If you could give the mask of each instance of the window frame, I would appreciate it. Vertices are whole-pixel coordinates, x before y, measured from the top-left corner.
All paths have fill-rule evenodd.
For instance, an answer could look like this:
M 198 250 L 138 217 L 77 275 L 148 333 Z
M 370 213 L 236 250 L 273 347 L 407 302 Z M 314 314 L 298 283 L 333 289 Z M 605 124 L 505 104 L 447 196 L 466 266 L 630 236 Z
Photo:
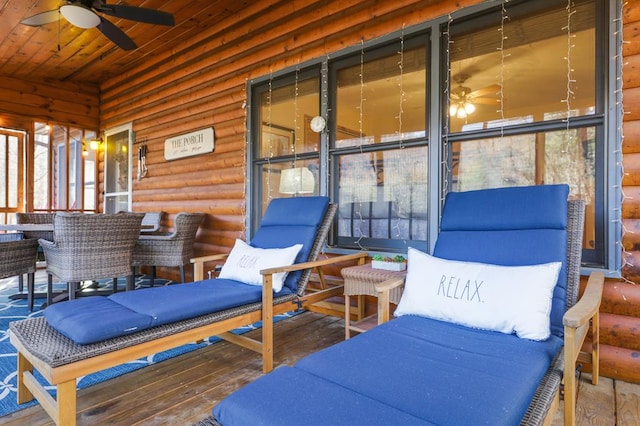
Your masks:
M 328 62 L 328 104 L 337 108 L 330 108 L 328 123 L 330 127 L 328 134 L 329 140 L 328 158 L 331 176 L 338 176 L 339 171 L 340 157 L 344 155 L 363 153 L 382 153 L 396 149 L 400 147 L 406 148 L 425 147 L 429 151 L 429 123 L 428 116 L 430 91 L 428 82 L 430 66 L 429 53 L 431 49 L 429 42 L 429 31 L 425 30 L 415 32 L 403 38 L 402 42 L 404 51 L 418 49 L 422 46 L 426 50 L 425 75 L 425 111 L 423 136 L 399 141 L 379 142 L 374 144 L 340 148 L 336 146 L 336 139 L 338 119 L 337 114 L 338 75 L 341 70 L 363 63 L 388 57 L 397 52 L 400 41 L 398 38 L 338 57 Z M 427 232 L 426 240 L 408 240 L 389 238 L 389 239 L 365 237 L 364 238 L 340 236 L 334 230 L 329 237 L 329 245 L 343 249 L 354 250 L 365 248 L 372 251 L 406 252 L 408 246 L 427 251 L 429 237 Z M 339 179 L 332 179 L 329 183 L 329 193 L 332 200 L 336 200 L 339 196 Z M 337 229 L 339 217 L 335 215 L 333 229 Z M 425 190 L 428 194 L 429 178 Z M 427 227 L 431 216 L 427 215 Z M 426 171 L 430 173 L 429 166 Z
M 467 21 L 479 23 L 484 15 L 500 13 L 501 2 L 491 1 L 454 11 L 447 16 L 437 18 L 331 54 L 323 57 L 246 82 L 249 105 L 247 164 L 248 187 L 247 200 L 247 236 L 253 235 L 259 223 L 261 214 L 256 204 L 261 198 L 253 141 L 257 140 L 251 111 L 254 100 L 253 89 L 258 85 L 293 74 L 303 68 L 311 66 L 320 68 L 321 115 L 327 118 L 330 130 L 321 132 L 319 159 L 321 174 L 320 193 L 335 199 L 337 180 L 332 178 L 336 171 L 338 151 L 330 144 L 329 137 L 335 135 L 335 113 L 332 108 L 336 82 L 332 75 L 332 64 L 359 55 L 362 49 L 372 50 L 403 38 L 410 38 L 420 33 L 428 37 L 427 79 L 425 112 L 426 116 L 424 143 L 427 147 L 428 180 L 427 187 L 428 219 L 429 227 L 427 235 L 426 250 L 432 252 L 438 233 L 440 216 L 449 177 L 444 175 L 447 169 L 444 163 L 448 157 L 445 151 L 446 143 L 487 137 L 497 134 L 520 134 L 567 128 L 567 123 L 560 120 L 481 130 L 476 133 L 445 134 L 448 100 L 443 90 L 448 71 L 448 60 L 446 56 L 447 24 Z M 621 276 L 622 252 L 620 248 L 622 236 L 621 211 L 620 206 L 622 198 L 621 140 L 622 136 L 621 83 L 618 78 L 623 62 L 610 59 L 621 54 L 621 21 L 608 18 L 622 15 L 620 1 L 611 2 L 596 0 L 597 7 L 596 38 L 596 91 L 595 98 L 596 114 L 569 118 L 569 128 L 594 126 L 596 130 L 596 162 L 600 162 L 595 179 L 598 210 L 596 222 L 599 232 L 597 241 L 600 259 L 595 260 L 585 249 L 582 271 L 605 270 L 609 276 Z M 330 245 L 326 252 L 337 253 L 354 252 L 355 248 Z M 537 7 L 524 1 L 512 1 L 508 7 Z M 375 150 L 389 148 L 376 143 Z M 388 253 L 399 252 L 395 247 L 389 247 Z M 563 2 L 555 0 L 556 8 Z M 389 142 L 392 146 L 398 142 Z

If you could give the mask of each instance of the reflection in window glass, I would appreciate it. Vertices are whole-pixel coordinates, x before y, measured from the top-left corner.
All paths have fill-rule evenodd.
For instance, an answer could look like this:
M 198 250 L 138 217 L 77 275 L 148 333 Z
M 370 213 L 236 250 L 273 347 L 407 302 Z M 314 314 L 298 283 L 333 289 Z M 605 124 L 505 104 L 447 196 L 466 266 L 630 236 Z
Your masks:
M 399 67 L 398 46 L 388 50 L 388 55 L 368 61 L 366 52 L 362 64 L 360 62 L 337 71 L 336 118 L 336 147 L 341 147 L 399 140 L 401 128 L 404 140 L 425 136 L 426 56 L 427 49 L 423 45 L 417 48 L 407 50 L 403 52 L 403 68 Z M 401 107 L 404 112 L 400 123 Z
M 377 244 L 370 239 L 401 240 L 416 240 L 425 241 L 427 236 L 427 151 L 426 147 L 417 147 L 365 153 L 344 154 L 339 157 L 339 205 L 338 238 L 341 244 L 349 246 L 369 246 Z M 387 240 L 388 248 L 399 245 Z
M 320 106 L 318 69 L 311 69 L 302 72 L 298 71 L 283 79 L 266 83 L 257 88 L 255 92 L 260 106 L 254 133 L 259 142 L 254 149 L 258 158 L 256 172 L 261 182 L 260 191 L 261 211 L 264 212 L 271 199 L 285 197 L 318 195 L 320 184 L 319 162 L 318 158 L 320 147 L 320 134 L 312 130 L 310 124 L 312 119 L 320 114 Z M 259 222 L 259 217 L 254 218 Z
M 334 184 L 339 204 L 337 242 L 340 246 L 370 249 L 405 250 L 408 244 L 419 246 L 427 241 L 427 153 L 425 125 L 426 73 L 426 48 L 424 43 L 415 48 L 410 41 L 402 53 L 402 67 L 400 67 L 399 45 L 392 45 L 347 58 L 335 63 L 336 89 L 336 123 L 333 144 L 336 149 L 337 180 Z M 421 146 L 405 147 L 406 140 Z
M 260 96 L 260 119 L 261 123 L 259 157 L 264 158 L 270 158 L 307 152 L 317 152 L 319 148 L 319 135 L 311 130 L 309 124 L 312 118 L 319 114 L 319 82 L 316 74 L 311 78 L 303 78 L 298 75 L 298 81 L 293 81 L 281 87 L 272 87 L 262 92 Z
M 571 197 L 584 200 L 586 204 L 587 215 L 584 234 L 593 236 L 595 231 L 594 213 L 595 193 L 595 127 L 520 135 L 508 137 L 480 139 L 453 144 L 455 151 L 452 156 L 456 159 L 453 182 L 454 190 L 461 191 L 513 186 L 525 186 L 543 184 L 569 183 L 571 191 Z M 588 247 L 593 248 L 593 237 L 586 240 Z
M 501 11 L 451 25 L 449 76 L 447 80 L 450 96 L 448 102 L 447 162 L 450 172 L 447 190 L 463 191 L 487 188 L 565 183 L 571 187 L 571 197 L 584 200 L 586 205 L 583 264 L 598 266 L 605 265 L 605 188 L 606 164 L 603 111 L 598 111 L 606 94 L 598 82 L 604 74 L 608 59 L 600 50 L 607 44 L 597 38 L 605 33 L 601 27 L 608 22 L 602 15 L 604 2 L 592 0 L 574 0 L 571 5 L 571 26 L 567 27 L 567 4 L 560 1 L 538 2 L 522 2 L 506 8 L 509 18 L 501 29 Z
M 498 14 L 493 22 L 485 22 L 480 29 L 474 30 L 468 23 L 452 26 L 452 41 L 450 53 L 450 127 L 453 132 L 464 131 L 565 118 L 568 114 L 573 117 L 595 114 L 596 67 L 595 1 L 577 1 L 571 21 L 571 52 L 568 57 L 567 38 L 567 10 L 563 7 L 518 17 L 518 11 L 509 10 L 510 18 L 504 25 L 504 41 Z M 567 85 L 568 65 L 571 69 L 571 94 L 567 103 Z
M 262 178 L 263 201 L 262 210 L 263 214 L 270 200 L 274 198 L 283 198 L 290 197 L 319 195 L 319 163 L 317 159 L 310 160 L 298 160 L 294 163 L 290 161 L 265 164 L 260 165 L 259 173 Z

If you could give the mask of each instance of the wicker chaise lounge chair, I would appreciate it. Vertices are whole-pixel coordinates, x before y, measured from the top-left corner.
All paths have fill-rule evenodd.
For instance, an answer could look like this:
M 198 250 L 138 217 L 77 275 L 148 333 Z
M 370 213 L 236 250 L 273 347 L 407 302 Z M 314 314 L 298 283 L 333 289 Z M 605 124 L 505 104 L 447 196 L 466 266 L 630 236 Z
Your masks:
M 574 425 L 575 385 L 574 368 L 577 360 L 588 360 L 592 365 L 592 383 L 598 384 L 598 313 L 605 275 L 599 272 L 591 275 L 582 298 L 576 303 L 578 293 L 584 202 L 567 200 L 568 188 L 565 184 L 451 193 L 447 197 L 433 257 L 410 248 L 407 277 L 378 284 L 380 315 L 388 320 L 389 289 L 405 284 L 402 298 L 394 314 L 398 317 L 355 337 L 305 357 L 293 366 L 282 366 L 229 395 L 213 408 L 213 415 L 198 425 L 367 425 L 519 425 L 550 425 L 560 400 L 560 384 L 564 380 L 565 425 Z M 591 328 L 594 352 L 579 356 L 586 332 Z M 292 389 L 306 396 L 291 404 L 285 402 Z
M 74 425 L 76 418 L 76 378 L 151 354 L 216 335 L 249 348 L 261 354 L 263 359 L 263 370 L 268 373 L 273 367 L 273 315 L 302 308 L 316 302 L 342 293 L 341 285 L 307 295 L 306 288 L 312 269 L 338 262 L 362 260 L 366 254 L 362 253 L 321 260 L 316 260 L 324 245 L 336 208 L 326 197 L 301 197 L 273 200 L 265 214 L 260 228 L 250 244 L 265 248 L 287 247 L 295 242 L 306 241 L 293 265 L 259 271 L 263 277 L 262 286 L 248 285 L 238 281 L 220 278 L 118 293 L 107 298 L 96 298 L 102 303 L 109 303 L 112 297 L 120 303 L 140 303 L 143 308 L 159 308 L 158 318 L 166 315 L 165 306 L 160 303 L 144 305 L 162 299 L 171 301 L 172 313 L 185 311 L 185 306 L 190 307 L 201 299 L 208 303 L 218 303 L 217 299 L 229 299 L 245 292 L 258 296 L 256 300 L 212 312 L 199 313 L 194 317 L 185 316 L 181 319 L 139 331 L 87 344 L 78 344 L 50 326 L 46 318 L 35 318 L 11 323 L 9 338 L 18 351 L 18 402 L 23 403 L 36 398 L 57 424 Z M 262 320 L 262 340 L 258 341 L 228 333 L 235 328 Z M 34 368 L 52 385 L 57 387 L 57 399 L 52 398 L 33 376 Z M 288 271 L 283 289 L 275 295 L 272 289 L 275 274 Z M 91 298 L 81 298 L 66 303 L 82 311 Z M 196 260 L 196 271 L 203 271 L 202 262 L 209 261 L 209 256 Z M 109 319 L 117 320 L 117 315 L 105 315 L 101 325 Z M 82 322 L 82 316 L 66 318 L 73 322 Z M 96 313 L 85 311 L 86 318 Z M 54 304 L 49 310 L 62 304 Z

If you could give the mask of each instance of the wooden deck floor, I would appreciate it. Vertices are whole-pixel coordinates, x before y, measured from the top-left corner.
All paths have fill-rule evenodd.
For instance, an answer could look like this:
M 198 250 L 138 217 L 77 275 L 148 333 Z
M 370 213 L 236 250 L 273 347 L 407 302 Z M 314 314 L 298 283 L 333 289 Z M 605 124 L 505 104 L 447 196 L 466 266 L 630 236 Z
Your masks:
M 78 397 L 78 425 L 189 425 L 209 415 L 212 407 L 223 397 L 261 375 L 261 362 L 257 354 L 222 341 L 217 344 L 142 369 L 80 391 Z M 582 377 L 578 397 L 578 425 L 614 425 L 623 426 L 640 425 L 640 386 L 604 378 L 597 387 L 591 385 L 588 377 Z M 305 355 L 344 340 L 343 320 L 337 318 L 308 312 L 275 325 L 275 364 L 292 364 Z M 0 418 L 0 423 L 7 425 L 49 425 L 53 424 L 39 405 Z M 553 425 L 562 424 L 560 411 Z

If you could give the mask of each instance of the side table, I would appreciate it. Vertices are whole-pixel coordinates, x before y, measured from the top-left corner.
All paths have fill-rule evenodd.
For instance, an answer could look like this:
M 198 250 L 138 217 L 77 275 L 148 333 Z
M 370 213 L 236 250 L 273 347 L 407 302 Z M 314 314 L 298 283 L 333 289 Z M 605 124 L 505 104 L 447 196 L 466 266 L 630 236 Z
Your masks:
M 344 281 L 345 315 L 345 338 L 349 340 L 351 331 L 364 332 L 377 324 L 377 313 L 364 319 L 364 296 L 368 295 L 373 296 L 377 296 L 375 288 L 375 284 L 394 278 L 405 277 L 407 271 L 392 271 L 372 268 L 370 264 L 361 265 L 344 268 L 341 271 Z M 350 317 L 351 312 L 350 300 L 350 296 L 357 296 L 357 313 L 356 311 L 357 322 L 351 324 Z M 402 288 L 395 288 L 390 293 L 390 301 L 397 304 L 401 298 L 402 292 Z

